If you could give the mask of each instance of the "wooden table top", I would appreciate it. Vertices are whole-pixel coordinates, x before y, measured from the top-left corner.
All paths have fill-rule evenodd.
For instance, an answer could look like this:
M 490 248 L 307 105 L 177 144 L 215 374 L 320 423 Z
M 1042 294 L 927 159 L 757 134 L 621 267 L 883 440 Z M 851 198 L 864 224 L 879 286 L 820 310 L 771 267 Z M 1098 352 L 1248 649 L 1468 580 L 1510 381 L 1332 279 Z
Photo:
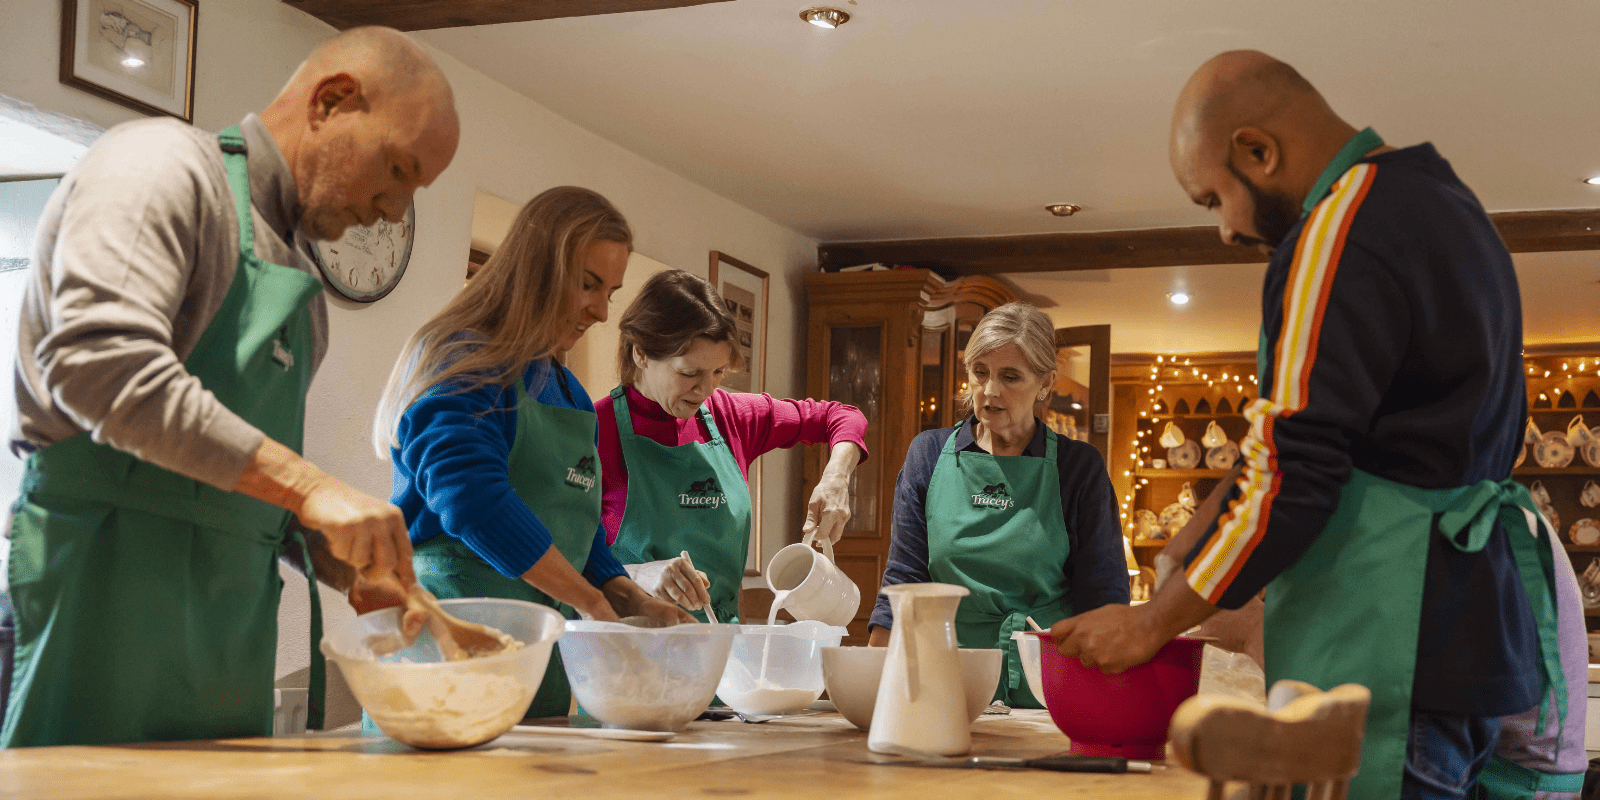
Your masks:
M 1204 798 L 1207 781 L 1174 765 L 1148 774 L 1085 774 L 1022 770 L 963 770 L 891 765 L 905 760 L 869 752 L 866 735 L 835 714 L 776 719 L 756 726 L 735 721 L 696 722 L 669 743 L 641 743 L 512 732 L 478 748 L 444 752 L 417 751 L 376 734 L 334 733 L 307 736 L 101 746 L 26 748 L 0 752 L 0 797 L 58 800 L 69 798 L 192 798 L 210 800 L 306 797 L 359 800 L 482 798 L 685 798 L 706 797 L 819 798 L 933 798 L 982 796 L 984 800 L 1060 798 Z M 974 755 L 1033 757 L 1066 751 L 1068 744 L 1043 711 L 1017 711 L 1010 717 L 982 717 L 973 727 Z

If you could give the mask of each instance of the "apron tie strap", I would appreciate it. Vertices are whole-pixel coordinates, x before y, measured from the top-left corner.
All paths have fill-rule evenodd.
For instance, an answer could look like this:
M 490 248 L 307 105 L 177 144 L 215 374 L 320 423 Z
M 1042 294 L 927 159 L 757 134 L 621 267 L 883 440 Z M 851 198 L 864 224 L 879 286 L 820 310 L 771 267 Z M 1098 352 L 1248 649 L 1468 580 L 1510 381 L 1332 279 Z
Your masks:
M 1457 549 L 1465 553 L 1476 553 L 1481 551 L 1487 542 L 1497 519 L 1516 523 L 1507 529 L 1514 530 L 1525 523 L 1511 510 L 1517 506 L 1535 512 L 1531 496 L 1522 485 L 1509 478 L 1503 481 L 1481 481 L 1471 486 L 1447 509 L 1438 517 L 1438 528 Z M 1460 537 L 1464 531 L 1467 537 Z
M 1515 560 L 1535 619 L 1555 620 L 1557 611 L 1551 546 L 1546 538 L 1555 536 L 1538 510 L 1527 488 L 1509 478 L 1502 481 L 1482 481 L 1472 486 L 1438 517 L 1438 529 L 1454 547 L 1466 553 L 1481 552 L 1497 520 L 1504 524 L 1509 536 Z M 1558 632 L 1554 625 L 1538 625 L 1542 682 L 1546 690 L 1540 704 L 1535 734 L 1543 734 L 1548 723 L 1548 705 L 1551 693 L 1555 696 L 1559 719 L 1566 720 L 1567 696 L 1564 673 L 1561 666 Z M 1520 530 L 1528 530 L 1529 536 L 1519 535 Z
M 1029 615 L 1023 612 L 1012 612 L 1005 617 L 1000 625 L 997 647 L 1007 654 L 1005 658 L 1007 697 L 1022 686 L 1024 675 L 1021 663 L 1019 644 L 1012 638 L 1013 634 L 1026 629 L 1026 619 Z
M 1002 677 L 1008 699 L 1014 691 L 1025 685 L 1025 673 L 1021 665 L 1020 648 L 1011 635 L 1027 629 L 1026 619 L 1031 616 L 1049 620 L 1052 624 L 1056 621 L 1071 616 L 1071 610 L 1059 599 L 1028 610 L 1006 612 L 1003 616 L 969 609 L 964 606 L 958 611 L 957 624 L 997 624 L 998 628 L 995 647 L 1005 653 L 1005 673 Z M 1038 698 L 1040 694 L 1036 692 L 1034 697 Z
M 323 635 L 322 612 L 318 587 L 310 550 L 298 524 L 290 524 L 288 528 L 289 536 L 301 549 L 309 591 L 310 615 L 310 657 L 307 720 L 307 730 L 320 730 L 324 727 L 326 683 L 326 664 L 320 646 Z

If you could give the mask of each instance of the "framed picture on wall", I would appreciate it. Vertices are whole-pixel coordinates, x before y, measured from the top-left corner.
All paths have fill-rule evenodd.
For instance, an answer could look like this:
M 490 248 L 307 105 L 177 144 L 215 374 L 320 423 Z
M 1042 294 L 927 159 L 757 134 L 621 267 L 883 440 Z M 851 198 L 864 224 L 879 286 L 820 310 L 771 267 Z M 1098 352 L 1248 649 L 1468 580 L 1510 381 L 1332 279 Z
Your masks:
M 722 387 L 733 392 L 763 392 L 766 356 L 768 300 L 768 273 L 719 251 L 710 251 L 709 278 L 735 321 L 738 333 L 736 346 L 744 364 L 744 369 L 730 374 L 723 380 Z M 759 459 L 750 466 L 748 478 L 752 504 L 751 538 L 745 571 L 748 576 L 760 575 L 761 565 L 761 463 Z
M 63 0 L 60 70 L 60 82 L 150 115 L 167 114 L 192 123 L 197 21 L 197 0 Z

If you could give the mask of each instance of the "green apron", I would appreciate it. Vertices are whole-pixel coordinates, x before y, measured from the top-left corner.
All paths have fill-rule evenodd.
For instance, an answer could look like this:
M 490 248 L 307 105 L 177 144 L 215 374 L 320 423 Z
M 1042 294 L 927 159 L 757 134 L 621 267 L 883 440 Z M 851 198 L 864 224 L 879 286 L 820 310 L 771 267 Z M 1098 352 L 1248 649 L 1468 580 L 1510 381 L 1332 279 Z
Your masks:
M 1429 536 L 1440 535 L 1462 552 L 1481 552 L 1498 519 L 1505 526 L 1538 629 L 1545 702 L 1554 697 L 1564 720 L 1567 700 L 1557 640 L 1551 535 L 1542 520 L 1531 530 L 1522 511 L 1535 508 L 1526 489 L 1510 479 L 1448 489 L 1420 489 L 1354 469 L 1332 518 L 1302 558 L 1266 587 L 1264 631 L 1266 685 L 1285 678 L 1303 680 L 1325 690 L 1352 681 L 1372 691 L 1362 748 L 1361 771 L 1350 785 L 1350 798 L 1394 798 L 1400 795 L 1408 735 Z M 1308 216 L 1348 170 L 1384 141 L 1369 127 L 1348 141 L 1325 169 L 1303 203 L 1303 216 Z M 1546 788 L 1566 785 L 1575 776 L 1535 773 L 1533 778 L 1492 762 L 1479 779 L 1480 785 L 1519 780 Z M 1273 345 L 1262 328 L 1257 358 L 1258 380 L 1264 388 Z M 1539 730 L 1547 723 L 1541 705 Z
M 748 554 L 752 512 L 750 492 L 728 443 L 722 438 L 706 404 L 696 412 L 709 434 L 709 441 L 669 447 L 634 432 L 627 402 L 627 387 L 621 385 L 611 392 L 623 458 L 628 467 L 627 507 L 612 549 L 622 563 L 643 563 L 675 558 L 687 550 L 696 568 L 705 572 L 711 582 L 708 591 L 719 622 L 737 624 L 739 595 Z M 691 612 L 701 622 L 708 621 L 703 610 Z
M 286 533 L 289 512 L 250 497 L 217 489 L 91 440 L 86 432 L 47 446 L 29 457 L 11 527 L 10 588 L 16 608 L 17 661 L 0 746 L 96 744 L 272 735 L 278 604 L 282 585 L 277 563 L 291 537 L 305 549 L 297 530 Z M 240 245 L 237 269 L 226 297 L 184 365 L 224 405 L 273 439 L 299 452 L 313 355 L 309 303 L 321 288 L 319 280 L 303 271 L 266 262 L 255 255 L 244 139 L 234 126 L 219 135 L 238 218 Z M 308 727 L 321 728 L 323 699 L 320 604 L 308 557 L 312 617 L 312 668 Z
M 1305 681 L 1325 690 L 1344 683 L 1358 683 L 1372 690 L 1359 774 L 1351 783 L 1351 798 L 1391 798 L 1399 796 L 1406 750 L 1429 537 L 1438 534 L 1464 553 L 1481 552 L 1499 519 L 1506 528 L 1540 634 L 1542 678 L 1564 717 L 1567 696 L 1557 650 L 1550 533 L 1542 522 L 1531 533 L 1521 510 L 1534 508 L 1527 490 L 1513 481 L 1487 481 L 1452 489 L 1419 489 L 1355 470 L 1330 521 L 1301 559 L 1267 586 L 1264 632 L 1267 686 L 1285 677 Z M 1552 775 L 1552 783 L 1569 776 Z
M 585 567 L 598 529 L 601 509 L 595 413 L 586 410 L 545 405 L 528 395 L 521 376 L 514 381 L 517 410 L 516 430 L 508 459 L 508 477 L 515 494 L 535 513 L 552 535 L 554 548 L 580 571 Z M 419 583 L 440 598 L 489 597 L 523 600 L 553 607 L 570 619 L 578 618 L 577 612 L 527 583 L 521 576 L 504 576 L 454 535 L 438 535 L 414 547 L 414 564 Z M 557 649 L 551 655 L 547 670 L 526 717 L 567 715 L 572 693 Z M 552 363 L 549 367 L 571 402 L 570 388 L 561 367 Z
M 1071 551 L 1060 495 L 1060 481 L 1057 465 L 1058 434 L 1047 428 L 1045 457 L 1003 456 L 954 449 L 959 427 L 945 442 L 929 481 L 925 502 L 930 576 L 933 581 L 968 587 L 970 595 L 961 599 L 955 620 L 959 647 L 1004 650 L 1006 668 L 994 698 L 1014 707 L 1043 708 L 1026 684 L 1013 632 L 1025 630 L 1027 616 L 1047 628 L 1073 612 L 1063 592 L 1064 566 Z

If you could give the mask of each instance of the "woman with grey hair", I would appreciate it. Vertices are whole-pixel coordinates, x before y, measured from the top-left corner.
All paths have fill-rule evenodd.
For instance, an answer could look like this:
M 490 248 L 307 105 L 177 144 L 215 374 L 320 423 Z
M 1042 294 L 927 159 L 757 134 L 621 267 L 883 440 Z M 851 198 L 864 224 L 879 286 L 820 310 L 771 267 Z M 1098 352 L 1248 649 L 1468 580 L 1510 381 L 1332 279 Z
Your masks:
M 1129 588 L 1114 495 L 1102 456 L 1093 446 L 1057 435 L 1035 417 L 1035 404 L 1047 398 L 1057 376 L 1053 329 L 1048 316 L 1031 305 L 1010 302 L 980 319 L 965 350 L 970 416 L 953 428 L 924 431 L 911 442 L 896 488 L 893 532 L 884 585 L 935 581 L 965 586 L 972 592 L 962 600 L 955 620 L 960 647 L 1004 649 L 1007 667 L 994 698 L 1016 707 L 1044 707 L 1025 685 L 1013 633 L 1023 629 L 1029 616 L 1043 626 L 1103 605 L 1129 602 Z M 885 645 L 893 621 L 887 598 L 881 595 L 870 621 L 870 644 Z

